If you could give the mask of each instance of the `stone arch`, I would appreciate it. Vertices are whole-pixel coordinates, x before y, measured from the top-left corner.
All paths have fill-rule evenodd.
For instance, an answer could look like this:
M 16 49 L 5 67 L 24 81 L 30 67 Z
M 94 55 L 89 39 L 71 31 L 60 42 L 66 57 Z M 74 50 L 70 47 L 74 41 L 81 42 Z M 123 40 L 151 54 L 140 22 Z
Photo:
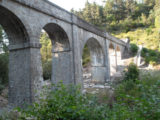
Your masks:
M 104 66 L 105 63 L 104 58 L 105 60 L 104 52 L 103 48 L 98 41 L 99 40 L 97 40 L 94 38 L 89 38 L 84 45 L 85 46 L 86 44 L 88 48 L 89 48 L 91 56 L 91 65 L 94 66 Z
M 47 23 L 43 28 L 47 33 L 50 39 L 51 39 L 52 45 L 52 69 L 51 82 L 53 83 L 57 83 L 61 81 L 63 81 L 64 84 L 69 84 L 73 83 L 72 76 L 72 58 L 72 52 L 70 46 L 69 38 L 67 34 L 62 27 L 57 24 L 53 23 Z
M 24 103 L 31 103 L 32 101 L 32 92 L 31 88 L 32 84 L 30 70 L 31 72 L 30 65 L 30 52 L 29 48 L 32 46 L 33 48 L 33 45 L 30 44 L 30 39 L 27 31 L 25 26 L 19 17 L 18 17 L 8 9 L 1 6 L 0 7 L 0 25 L 2 26 L 6 33 L 8 37 L 9 41 L 9 104 L 12 106 L 24 106 Z
M 89 38 L 85 43 L 83 47 L 83 49 L 86 44 L 89 49 L 91 58 L 91 82 L 98 83 L 104 83 L 106 78 L 106 73 L 105 75 L 106 70 L 105 65 L 105 56 L 103 48 L 100 44 L 98 40 L 94 38 Z
M 66 32 L 58 25 L 54 23 L 50 23 L 46 25 L 42 28 L 48 33 L 48 34 L 52 42 L 53 48 L 53 52 L 59 52 L 66 51 L 70 51 L 70 44 L 69 39 Z
M 0 7 L 0 23 L 7 34 L 9 41 L 10 45 L 13 45 L 18 44 L 25 43 L 29 41 L 29 39 L 27 31 L 24 25 L 20 19 L 13 13 L 9 10 L 1 6 Z

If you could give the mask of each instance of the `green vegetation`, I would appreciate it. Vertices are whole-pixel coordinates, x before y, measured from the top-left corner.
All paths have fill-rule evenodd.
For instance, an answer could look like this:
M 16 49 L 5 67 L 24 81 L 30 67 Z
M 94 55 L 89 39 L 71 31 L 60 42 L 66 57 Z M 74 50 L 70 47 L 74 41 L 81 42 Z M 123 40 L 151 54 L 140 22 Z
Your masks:
M 25 120 L 33 118 L 39 120 L 108 120 L 152 120 L 156 120 L 160 119 L 160 77 L 159 72 L 145 71 L 140 71 L 132 62 L 124 73 L 124 80 L 119 84 L 114 86 L 115 93 L 114 94 L 114 98 L 112 102 L 108 102 L 110 96 L 101 96 L 97 97 L 93 94 L 83 93 L 81 92 L 81 88 L 72 86 L 67 87 L 60 83 L 60 84 L 56 86 L 54 84 L 54 91 L 46 91 L 42 96 L 42 98 L 31 106 L 24 110 L 20 109 L 18 113 L 3 114 L 0 119 L 4 120 L 9 119 L 16 119 Z M 94 3 L 90 3 L 87 1 L 84 9 L 77 11 L 71 10 L 76 14 L 87 21 L 101 28 L 110 32 L 120 38 L 130 38 L 131 42 L 131 50 L 134 56 L 137 53 L 138 49 L 137 45 L 143 45 L 144 47 L 141 54 L 147 64 L 157 65 L 160 61 L 160 52 L 159 54 L 160 46 L 160 4 L 159 0 L 143 0 L 143 2 L 138 2 L 138 0 L 105 0 L 105 6 L 101 6 Z M 42 45 L 41 51 L 42 57 L 43 76 L 45 80 L 49 79 L 51 78 L 52 58 L 52 46 L 51 41 L 46 32 L 42 32 L 40 41 Z M 0 54 L 0 92 L 5 86 L 8 82 L 8 55 L 7 46 L 4 41 L 5 34 L 0 26 L 0 45 L 5 53 Z M 83 53 L 83 64 L 85 68 L 90 61 L 89 52 L 88 48 L 85 46 Z
M 159 87 L 160 83 L 159 79 L 160 77 L 158 71 L 157 73 L 152 75 L 148 73 L 145 74 L 141 76 L 141 79 L 139 79 L 135 82 L 131 81 L 124 82 L 116 88 L 116 96 L 118 105 L 121 105 L 121 109 L 124 110 L 121 117 L 123 118 L 126 116 L 125 120 L 126 119 L 132 119 L 151 120 L 158 120 L 160 117 L 160 110 L 159 112 L 160 106 L 160 101 L 159 103 L 160 93 L 159 94 L 160 89 Z M 121 115 L 121 112 L 120 113 Z
M 154 26 L 155 20 L 158 21 L 159 19 L 160 18 L 156 15 L 158 14 L 159 16 L 159 12 L 157 12 L 159 9 L 158 4 L 159 6 L 159 1 L 157 0 L 145 0 L 141 2 L 137 0 L 108 0 L 103 3 L 106 5 L 102 6 L 98 5 L 95 3 L 90 3 L 87 1 L 84 9 L 78 11 L 74 11 L 72 8 L 71 12 L 75 13 L 77 15 L 87 21 L 95 25 L 112 33 L 123 32 L 127 32 L 133 29 L 135 29 L 139 27 L 145 27 Z
M 135 44 L 130 44 L 130 49 L 134 57 L 137 53 L 138 51 L 138 46 Z
M 5 87 L 8 83 L 8 54 L 6 53 L 2 54 L 0 54 L 0 94 L 1 92 Z
M 160 52 L 154 50 L 146 49 L 148 48 L 143 48 L 141 52 L 141 56 L 144 57 L 145 62 L 154 66 L 160 63 Z
M 128 81 L 133 80 L 134 83 L 137 79 L 138 81 L 139 76 L 139 72 L 138 68 L 134 63 L 130 63 L 130 64 L 127 69 L 124 73 L 124 81 Z
M 121 38 L 129 38 L 131 42 L 132 43 L 138 45 L 143 45 L 145 48 L 153 50 L 160 50 L 160 4 L 159 0 L 145 0 L 141 1 L 137 0 L 125 0 L 127 1 L 121 0 L 108 0 L 104 2 L 105 6 L 101 6 L 95 3 L 90 3 L 87 1 L 85 5 L 85 8 L 78 11 L 76 11 L 72 9 L 71 11 L 83 19 L 115 35 L 116 37 Z M 145 61 L 150 64 L 158 63 L 157 58 L 151 58 L 151 60 L 150 61 L 148 56 L 147 58 L 146 56 Z M 135 56 L 137 50 L 135 49 L 137 49 L 135 45 L 131 45 L 131 50 Z
M 49 94 L 46 98 L 41 100 L 40 103 L 36 103 L 32 106 L 31 106 L 26 110 L 23 111 L 23 117 L 21 118 L 25 119 L 27 115 L 27 117 L 33 117 L 38 120 L 50 120 L 48 119 L 55 120 L 97 120 L 101 119 L 101 120 L 105 118 L 105 114 L 103 110 L 103 106 L 98 103 L 94 97 L 88 96 L 86 94 L 82 94 L 80 90 L 80 88 L 72 86 L 67 87 L 62 84 L 57 85 L 59 86 L 54 86 L 54 91 Z M 104 115 L 101 114 L 103 113 Z
M 130 31 L 126 33 L 122 33 L 115 35 L 116 37 L 121 38 L 129 38 L 131 42 L 132 43 L 138 45 L 144 45 L 142 46 L 149 49 L 158 50 L 160 49 L 159 46 L 160 48 L 160 34 L 158 29 L 156 28 L 149 27 L 149 28 L 140 29 L 140 28 L 133 31 Z
M 82 62 L 83 66 L 83 67 L 87 67 L 88 65 L 91 61 L 89 48 L 86 46 L 88 45 L 86 45 L 83 50 L 83 55 L 82 56 L 83 64 Z
M 42 32 L 41 34 L 40 43 L 42 44 L 41 53 L 42 61 L 43 75 L 44 80 L 52 79 L 51 78 L 52 64 L 52 44 L 50 39 L 46 32 Z
M 44 120 L 48 119 L 57 120 L 99 120 L 124 120 L 128 119 L 147 120 L 158 120 L 160 117 L 160 82 L 159 77 L 160 79 L 159 71 L 145 72 L 140 73 L 142 76 L 138 76 L 139 72 L 135 65 L 131 64 L 128 68 L 127 75 L 135 76 L 137 77 L 129 77 L 129 80 L 124 80 L 119 84 L 115 88 L 115 93 L 114 100 L 111 104 L 107 104 L 105 100 L 109 100 L 103 96 L 103 102 L 98 100 L 100 99 L 94 96 L 96 95 L 86 94 L 82 94 L 79 87 L 70 86 L 68 87 L 61 84 L 54 86 L 54 90 L 47 95 L 48 91 L 46 91 L 41 100 L 24 110 L 19 109 L 20 114 L 18 115 L 17 119 L 22 120 L 26 120 L 32 118 L 39 120 Z M 7 116 L 0 117 L 3 120 L 9 117 Z M 136 71 L 134 75 L 130 75 L 134 72 L 132 71 Z
M 0 56 L 0 95 L 2 91 L 7 85 L 8 83 L 8 57 L 9 59 L 8 54 L 8 46 L 4 41 L 5 38 L 6 40 L 6 36 L 1 26 L 0 27 L 0 52 L 4 52 L 5 53 L 1 53 Z

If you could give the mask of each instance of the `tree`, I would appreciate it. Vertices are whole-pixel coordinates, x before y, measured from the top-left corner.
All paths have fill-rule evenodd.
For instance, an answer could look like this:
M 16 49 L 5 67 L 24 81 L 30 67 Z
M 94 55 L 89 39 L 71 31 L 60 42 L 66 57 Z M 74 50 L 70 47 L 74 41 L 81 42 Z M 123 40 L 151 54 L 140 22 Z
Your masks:
M 88 22 L 94 23 L 93 22 L 93 21 L 91 9 L 91 4 L 87 1 L 85 4 L 85 8 L 83 10 L 83 14 L 82 12 L 84 19 Z
M 0 47 L 2 50 L 2 51 L 6 53 L 7 51 L 8 53 L 8 38 L 5 32 L 2 27 L 1 25 L 0 28 Z M 0 52 L 1 52 L 1 51 L 0 50 Z
M 40 41 L 42 45 L 41 52 L 42 58 L 42 62 L 45 62 L 52 58 L 52 44 L 50 39 L 46 32 L 42 32 L 41 36 Z
M 126 5 L 125 3 L 126 7 L 126 12 L 127 16 L 132 16 L 135 11 L 135 9 L 137 4 L 135 0 L 126 0 Z
M 160 6 L 159 8 L 160 4 L 160 1 L 158 0 L 156 0 L 154 9 L 155 11 L 155 17 L 156 15 L 155 20 L 155 27 L 160 29 Z
M 0 52 L 4 51 L 3 52 L 5 53 L 0 53 L 0 93 L 2 89 L 3 90 L 8 83 L 8 57 L 9 59 L 8 54 L 8 46 L 5 41 L 6 40 L 7 40 L 6 34 L 5 33 L 1 25 L 0 28 Z

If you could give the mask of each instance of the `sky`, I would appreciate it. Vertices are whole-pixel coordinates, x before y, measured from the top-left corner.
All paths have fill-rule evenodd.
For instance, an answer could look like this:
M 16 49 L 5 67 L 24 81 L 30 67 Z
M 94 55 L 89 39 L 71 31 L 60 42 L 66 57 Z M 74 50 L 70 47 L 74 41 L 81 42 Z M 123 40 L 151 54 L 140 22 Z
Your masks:
M 48 0 L 63 8 L 69 11 L 73 8 L 76 10 L 78 10 L 84 8 L 85 4 L 85 3 L 87 0 Z M 90 2 L 95 2 L 101 5 L 102 5 L 102 1 L 104 0 L 88 0 Z

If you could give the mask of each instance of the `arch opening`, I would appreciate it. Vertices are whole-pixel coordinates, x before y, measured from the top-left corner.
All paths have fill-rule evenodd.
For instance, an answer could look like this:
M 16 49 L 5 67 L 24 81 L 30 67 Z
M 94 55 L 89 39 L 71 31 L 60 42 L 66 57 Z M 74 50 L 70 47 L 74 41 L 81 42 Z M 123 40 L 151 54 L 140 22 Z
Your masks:
M 86 43 L 84 48 L 83 49 L 82 62 L 83 64 L 83 78 L 84 88 L 87 88 L 88 84 L 90 86 L 92 84 L 100 84 L 105 82 L 105 77 L 106 79 L 105 73 L 106 69 L 105 68 L 105 62 L 104 58 L 105 60 L 104 52 L 101 45 L 99 43 L 96 39 L 92 38 L 90 38 Z M 85 65 L 84 63 L 85 61 Z
M 117 68 L 116 63 L 117 65 L 116 60 L 116 53 L 114 45 L 111 43 L 109 45 L 109 52 L 110 66 L 110 76 L 112 77 L 116 72 L 116 66 Z
M 29 72 L 30 68 L 26 65 L 30 63 L 29 58 L 29 50 L 24 48 L 24 43 L 30 42 L 29 41 L 29 37 L 26 29 L 25 28 L 25 27 L 19 18 L 9 10 L 1 6 L 0 7 L 0 18 L 1 32 L 2 34 L 6 34 L 7 37 L 1 36 L 1 47 L 3 43 L 6 43 L 7 51 L 2 51 L 0 54 L 2 62 L 4 58 L 2 56 L 6 54 L 8 54 L 8 56 L 6 58 L 7 61 L 6 66 L 8 66 L 9 67 L 3 69 L 9 69 L 5 71 L 7 72 L 2 75 L 1 73 L 0 77 L 6 74 L 6 82 L 5 89 L 7 90 L 4 92 L 8 94 L 6 100 L 9 105 L 14 106 L 23 106 L 24 103 L 30 103 L 31 101 L 31 93 L 27 91 L 31 91 L 30 88 L 30 77 Z M 3 81 L 1 78 L 0 82 Z M 5 66 L 0 66 L 0 67 L 4 67 Z M 4 83 L 0 83 L 1 84 L 3 84 Z M 8 43 L 6 42 L 9 41 Z M 9 88 L 8 90 L 6 89 Z
M 117 72 L 121 72 L 123 63 L 121 62 L 123 62 L 122 59 L 121 54 L 121 50 L 119 46 L 116 47 L 117 59 Z
M 11 12 L 5 8 L 1 6 L 0 7 L 0 18 L 3 18 L 1 19 L 0 19 L 0 23 L 3 28 L 7 34 L 9 40 L 9 44 L 12 45 L 14 45 L 24 43 L 30 40 L 29 39 L 29 38 L 26 30 L 24 26 L 21 21 L 20 21 L 18 17 Z
M 63 81 L 64 84 L 70 84 L 73 82 L 72 77 L 72 67 L 71 63 L 72 53 L 71 51 L 69 39 L 67 34 L 62 27 L 58 25 L 53 23 L 49 23 L 43 27 L 43 29 L 42 33 L 44 38 L 43 38 L 44 40 L 43 41 L 41 36 L 41 40 L 42 47 L 41 52 L 42 59 L 43 73 L 43 78 L 45 79 L 44 75 L 44 71 L 47 71 L 49 72 L 49 79 L 51 80 L 50 83 L 55 83 L 55 84 L 61 81 Z M 48 55 L 47 61 L 45 61 L 43 60 L 44 56 L 47 56 L 42 52 L 44 52 L 43 48 L 47 49 L 48 51 L 47 55 Z M 47 68 L 48 70 L 43 66 L 48 63 L 45 62 L 48 62 L 49 68 Z M 47 48 L 45 45 L 46 41 L 47 43 Z

